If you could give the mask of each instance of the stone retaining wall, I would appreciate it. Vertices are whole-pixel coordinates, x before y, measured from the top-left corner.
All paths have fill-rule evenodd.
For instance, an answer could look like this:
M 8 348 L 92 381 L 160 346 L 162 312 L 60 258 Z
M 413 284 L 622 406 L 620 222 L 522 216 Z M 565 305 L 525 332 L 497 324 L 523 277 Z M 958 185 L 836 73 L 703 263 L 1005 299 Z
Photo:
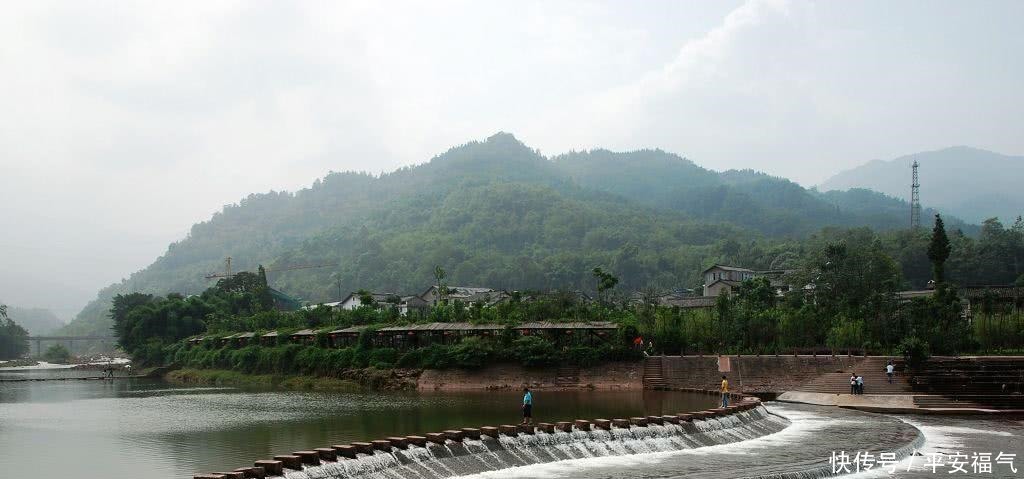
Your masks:
M 866 358 L 854 356 L 783 356 L 730 356 L 731 371 L 726 374 L 733 390 L 749 393 L 774 392 L 779 393 L 795 389 L 825 373 L 840 371 L 848 371 L 851 366 L 855 367 Z M 660 358 L 662 362 L 662 376 L 668 389 L 687 388 L 709 390 L 715 390 L 720 386 L 722 373 L 718 370 L 718 358 L 714 356 L 666 356 Z
M 418 380 L 418 390 L 423 391 L 450 390 L 509 389 L 520 389 L 525 386 L 535 389 L 582 389 L 609 390 L 643 390 L 642 377 L 642 362 L 605 363 L 594 368 L 580 368 L 552 367 L 533 369 L 511 364 L 495 365 L 472 371 L 462 370 L 424 370 Z

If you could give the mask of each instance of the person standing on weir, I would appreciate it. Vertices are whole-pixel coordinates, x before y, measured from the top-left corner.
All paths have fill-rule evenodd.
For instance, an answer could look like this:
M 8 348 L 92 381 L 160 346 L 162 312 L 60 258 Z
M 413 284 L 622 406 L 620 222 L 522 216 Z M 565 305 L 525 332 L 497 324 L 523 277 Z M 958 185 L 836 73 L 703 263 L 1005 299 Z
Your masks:
M 889 384 L 893 384 L 894 374 L 894 365 L 892 360 L 889 360 L 887 365 L 886 368 L 886 373 Z
M 523 419 L 521 424 L 525 425 L 532 424 L 532 394 L 528 387 L 524 387 L 524 392 L 522 408 Z
M 728 381 L 726 375 L 723 375 L 721 384 L 720 389 L 721 393 L 722 405 L 723 408 L 728 407 L 729 388 Z

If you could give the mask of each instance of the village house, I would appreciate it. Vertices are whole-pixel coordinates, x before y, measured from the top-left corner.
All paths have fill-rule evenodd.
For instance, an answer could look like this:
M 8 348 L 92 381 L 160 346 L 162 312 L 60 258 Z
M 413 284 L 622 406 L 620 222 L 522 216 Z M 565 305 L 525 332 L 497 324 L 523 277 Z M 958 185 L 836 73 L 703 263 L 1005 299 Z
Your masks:
M 739 267 L 715 264 L 704 271 L 702 275 L 704 280 L 703 291 L 703 297 L 716 297 L 726 293 L 732 294 L 744 281 L 756 278 L 767 278 L 771 287 L 775 290 L 776 294 L 781 296 L 792 289 L 788 276 L 796 271 L 783 269 L 757 271 Z
M 703 289 L 703 296 L 710 297 L 722 295 L 724 293 L 733 293 L 736 288 L 744 281 L 755 277 L 755 272 L 749 269 L 738 267 L 715 264 L 705 270 L 702 274 L 704 280 Z
M 471 304 L 480 302 L 487 306 L 493 306 L 509 300 L 511 297 L 507 292 L 490 288 L 476 287 L 452 286 L 447 286 L 445 295 L 443 299 L 450 301 L 459 301 L 466 304 Z M 442 298 L 438 291 L 438 287 L 435 285 L 429 288 L 418 296 L 421 299 L 429 306 L 433 306 L 438 304 Z

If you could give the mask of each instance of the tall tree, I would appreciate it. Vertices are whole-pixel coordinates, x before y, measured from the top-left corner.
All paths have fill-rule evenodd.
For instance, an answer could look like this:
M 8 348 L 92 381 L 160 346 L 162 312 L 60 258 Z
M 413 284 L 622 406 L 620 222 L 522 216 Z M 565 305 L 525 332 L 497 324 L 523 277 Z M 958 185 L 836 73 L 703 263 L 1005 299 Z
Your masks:
M 945 230 L 943 221 L 940 215 L 936 214 L 931 240 L 927 250 L 927 255 L 933 266 L 933 278 L 937 286 L 945 282 L 945 274 L 944 270 L 945 262 L 949 257 L 951 249 L 949 240 Z
M 22 356 L 28 352 L 29 347 L 27 339 L 28 335 L 27 331 L 8 317 L 6 305 L 0 304 L 0 359 L 14 359 Z

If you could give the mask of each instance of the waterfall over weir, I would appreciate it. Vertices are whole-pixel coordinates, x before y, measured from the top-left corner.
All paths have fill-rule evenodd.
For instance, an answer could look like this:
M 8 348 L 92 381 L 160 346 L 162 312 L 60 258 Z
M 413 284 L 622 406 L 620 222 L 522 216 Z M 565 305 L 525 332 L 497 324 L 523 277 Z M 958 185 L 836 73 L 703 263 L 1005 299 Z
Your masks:
M 521 466 L 566 460 L 684 450 L 748 440 L 781 431 L 789 425 L 789 420 L 769 413 L 762 405 L 751 409 L 720 417 L 701 419 L 673 424 L 620 427 L 605 429 L 558 431 L 548 433 L 538 430 L 535 434 L 499 435 L 495 438 L 483 434 L 480 439 L 466 438 L 459 442 L 448 440 L 444 444 L 428 443 L 424 446 L 409 445 L 404 449 L 379 450 L 369 454 L 360 453 L 356 458 L 324 463 L 299 470 L 286 470 L 285 477 L 289 479 L 434 479 L 454 477 Z

